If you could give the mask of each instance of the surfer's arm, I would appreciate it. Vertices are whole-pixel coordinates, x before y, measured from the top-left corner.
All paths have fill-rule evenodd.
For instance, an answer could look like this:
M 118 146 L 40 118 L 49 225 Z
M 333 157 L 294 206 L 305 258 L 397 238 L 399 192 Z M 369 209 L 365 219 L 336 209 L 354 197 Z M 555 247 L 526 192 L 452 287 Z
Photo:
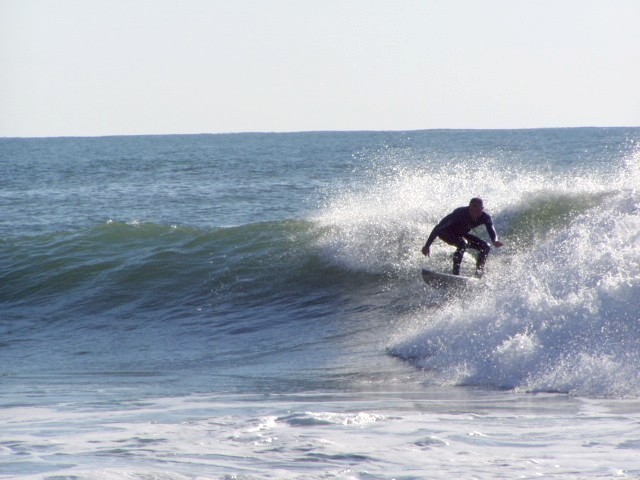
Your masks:
M 439 230 L 438 226 L 436 226 L 432 231 L 427 240 L 424 246 L 421 251 L 422 251 L 423 255 L 428 256 L 430 256 L 430 247 L 433 242 L 434 242 L 436 237 L 437 237 Z
M 436 226 L 432 231 L 429 236 L 425 245 L 428 249 L 431 245 L 435 240 L 438 234 L 440 229 Z
M 503 246 L 503 243 L 498 240 L 498 236 L 494 226 L 491 220 L 489 220 L 485 225 L 493 245 L 498 248 Z
M 435 241 L 436 237 L 445 229 L 449 227 L 454 223 L 455 217 L 459 209 L 444 217 L 435 227 L 434 227 L 428 238 L 426 243 L 422 249 L 422 253 L 426 256 L 430 256 L 430 248 L 431 244 Z

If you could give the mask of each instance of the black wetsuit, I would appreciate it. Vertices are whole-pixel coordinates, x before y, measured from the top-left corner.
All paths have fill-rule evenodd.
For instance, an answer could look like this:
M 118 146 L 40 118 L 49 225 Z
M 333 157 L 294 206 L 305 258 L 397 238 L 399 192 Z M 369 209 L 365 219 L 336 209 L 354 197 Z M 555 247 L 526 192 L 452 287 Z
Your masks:
M 476 265 L 478 272 L 482 270 L 488 254 L 490 250 L 489 244 L 478 237 L 468 233 L 472 229 L 484 224 L 493 243 L 497 240 L 497 234 L 495 230 L 491 216 L 484 212 L 475 221 L 471 218 L 469 207 L 460 207 L 442 219 L 433 229 L 426 243 L 425 247 L 430 247 L 436 237 L 457 248 L 453 258 L 453 273 L 458 275 L 463 256 L 467 248 L 471 248 L 477 250 L 479 254 Z

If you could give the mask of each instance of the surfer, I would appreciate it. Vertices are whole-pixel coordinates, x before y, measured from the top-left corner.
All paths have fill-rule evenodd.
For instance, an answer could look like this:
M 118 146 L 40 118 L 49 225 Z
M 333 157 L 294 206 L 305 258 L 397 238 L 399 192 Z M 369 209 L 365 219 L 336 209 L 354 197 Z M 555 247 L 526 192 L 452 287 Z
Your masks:
M 485 241 L 474 235 L 467 233 L 472 229 L 484 224 L 494 247 L 503 247 L 503 243 L 499 241 L 491 216 L 484 211 L 483 202 L 481 198 L 472 198 L 468 207 L 461 207 L 456 209 L 451 213 L 443 218 L 433 229 L 421 251 L 426 256 L 430 256 L 430 248 L 436 237 L 457 248 L 453 256 L 453 275 L 459 275 L 463 256 L 467 248 L 476 249 L 479 253 L 476 264 L 476 272 L 478 276 L 482 274 L 485 262 L 491 246 Z

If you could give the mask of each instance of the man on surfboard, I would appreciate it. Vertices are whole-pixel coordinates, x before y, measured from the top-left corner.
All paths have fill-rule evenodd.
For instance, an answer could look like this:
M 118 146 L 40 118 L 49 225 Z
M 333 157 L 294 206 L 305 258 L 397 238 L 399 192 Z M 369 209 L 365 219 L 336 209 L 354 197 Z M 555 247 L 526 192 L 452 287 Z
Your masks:
M 468 207 L 461 207 L 456 209 L 451 213 L 443 218 L 433 229 L 421 251 L 426 256 L 430 256 L 430 246 L 437 237 L 446 243 L 457 248 L 453 256 L 453 275 L 460 275 L 460 267 L 466 248 L 472 248 L 479 252 L 476 264 L 476 273 L 481 276 L 490 247 L 488 243 L 476 236 L 468 233 L 472 229 L 484 224 L 494 247 L 503 247 L 503 243 L 499 241 L 491 216 L 484 212 L 483 201 L 479 198 L 472 198 Z

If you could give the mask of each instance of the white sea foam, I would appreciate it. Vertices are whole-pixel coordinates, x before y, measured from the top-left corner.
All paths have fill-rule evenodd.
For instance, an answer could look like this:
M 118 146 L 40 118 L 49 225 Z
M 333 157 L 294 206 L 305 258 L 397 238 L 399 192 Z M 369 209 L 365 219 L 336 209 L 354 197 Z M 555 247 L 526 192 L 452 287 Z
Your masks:
M 152 478 L 166 480 L 201 479 L 227 479 L 398 478 L 432 478 L 435 471 L 444 478 L 494 478 L 498 470 L 504 477 L 586 478 L 636 477 L 640 472 L 635 426 L 638 420 L 637 402 L 609 404 L 605 401 L 581 400 L 559 395 L 525 395 L 445 389 L 415 394 L 366 393 L 334 397 L 309 395 L 281 396 L 276 399 L 200 396 L 169 399 L 147 399 L 144 406 L 126 405 L 63 412 L 59 409 L 6 408 L 0 417 L 3 425 L 0 455 L 0 478 L 11 478 L 11 472 L 21 471 L 19 478 L 30 480 L 69 478 L 88 480 L 109 480 L 119 478 Z M 42 426 L 63 413 L 65 428 L 42 431 Z M 328 403 L 338 409 L 327 410 Z

